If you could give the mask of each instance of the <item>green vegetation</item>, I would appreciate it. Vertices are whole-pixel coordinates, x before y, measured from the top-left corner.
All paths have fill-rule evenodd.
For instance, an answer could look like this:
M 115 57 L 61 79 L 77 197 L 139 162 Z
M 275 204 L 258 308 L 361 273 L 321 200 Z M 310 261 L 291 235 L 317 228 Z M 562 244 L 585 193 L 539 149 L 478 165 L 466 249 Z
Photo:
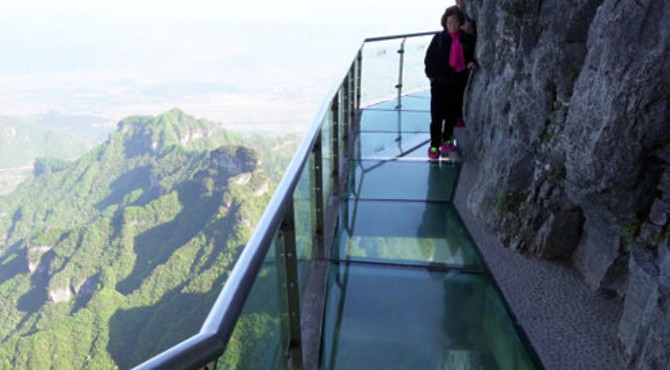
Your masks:
M 624 241 L 627 252 L 628 251 L 632 250 L 635 245 L 642 246 L 655 251 L 668 237 L 670 231 L 666 229 L 658 232 L 648 233 L 643 232 L 643 221 L 636 217 L 628 223 L 620 226 L 619 231 Z
M 542 143 L 547 143 L 549 142 L 555 137 L 556 133 L 555 129 L 553 127 L 549 126 L 538 135 L 538 137 Z
M 549 179 L 555 181 L 565 179 L 566 175 L 566 170 L 564 166 L 558 166 L 553 169 L 549 174 Z
M 651 250 L 657 250 L 659 246 L 667 239 L 669 230 L 667 230 L 644 237 L 640 235 L 641 233 L 643 223 L 639 218 L 635 218 L 628 223 L 620 226 L 619 230 L 625 244 L 626 250 L 629 251 L 636 245 L 643 246 Z
M 573 83 L 575 82 L 581 72 L 580 69 L 576 68 L 570 68 L 567 73 L 567 75 L 566 77 L 568 82 Z
M 631 250 L 635 242 L 635 240 L 639 232 L 642 223 L 637 217 L 628 223 L 620 226 L 619 230 L 624 240 L 627 250 Z
M 107 141 L 72 162 L 47 157 L 37 160 L 34 175 L 11 193 L 0 197 L 0 368 L 128 368 L 162 351 L 197 332 L 266 205 L 292 153 L 293 145 L 281 151 L 268 150 L 287 141 L 298 143 L 296 138 L 244 138 L 218 128 L 208 121 L 195 119 L 175 109 L 157 117 L 133 117 L 123 120 Z M 261 336 L 277 323 L 260 310 L 257 317 L 248 319 L 262 324 L 239 330 L 236 348 L 245 348 L 247 338 Z
M 497 202 L 498 210 L 500 213 L 501 220 L 505 220 L 511 228 L 512 234 L 517 234 L 520 230 L 529 214 L 534 209 L 533 205 L 523 201 L 522 195 L 514 192 L 510 192 L 506 193 L 502 193 L 497 196 Z
M 657 250 L 660 245 L 667 239 L 668 235 L 668 231 L 666 229 L 666 231 L 659 233 L 644 239 L 642 242 L 648 248 L 652 250 Z
M 545 127 L 543 131 L 538 134 L 538 138 L 541 143 L 548 143 L 552 141 L 556 136 L 560 127 L 561 120 L 560 116 L 561 112 L 561 105 L 559 101 L 554 101 L 553 106 L 553 110 L 549 113 L 545 123 Z
M 512 212 L 518 203 L 518 197 L 515 193 L 510 192 L 506 193 L 498 194 L 497 199 L 498 208 L 501 213 L 505 213 Z

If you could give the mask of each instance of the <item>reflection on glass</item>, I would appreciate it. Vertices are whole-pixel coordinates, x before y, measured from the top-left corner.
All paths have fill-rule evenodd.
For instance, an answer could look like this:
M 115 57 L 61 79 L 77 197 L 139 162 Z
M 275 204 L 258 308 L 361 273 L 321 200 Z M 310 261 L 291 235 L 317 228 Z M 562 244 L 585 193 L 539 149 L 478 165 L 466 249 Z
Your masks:
M 321 363 L 323 369 L 533 369 L 534 365 L 511 325 L 507 313 L 494 303 L 497 296 L 489 294 L 491 284 L 483 275 L 436 272 L 412 268 L 392 268 L 368 265 L 340 264 L 332 267 L 329 275 Z
M 350 200 L 342 204 L 339 227 L 335 243 L 334 258 L 342 260 L 371 261 L 389 263 L 427 264 L 481 270 L 481 264 L 469 235 L 452 204 L 448 203 L 399 202 Z
M 432 38 L 432 35 L 404 39 L 397 39 L 370 43 L 366 43 L 363 49 L 361 91 L 361 106 L 369 106 L 381 100 L 389 100 L 397 95 L 398 78 L 400 67 L 400 50 L 404 41 L 404 52 L 402 90 L 404 94 L 427 89 L 430 81 L 425 77 L 423 62 L 426 50 Z M 397 104 L 397 100 L 393 100 L 394 108 Z
M 276 244 L 273 242 L 251 291 L 246 301 L 241 315 L 237 322 L 231 338 L 222 357 L 218 361 L 217 368 L 230 369 L 287 368 L 284 351 L 287 347 L 286 310 L 283 301 L 286 294 L 281 259 L 277 258 Z
M 429 81 L 424 72 L 424 61 L 427 48 L 431 41 L 433 35 L 418 37 L 408 38 L 405 43 L 403 81 L 403 91 L 407 93 L 425 90 L 429 85 Z M 403 103 L 403 109 L 405 109 L 404 102 Z
M 316 220 L 316 201 L 314 175 L 314 157 L 312 153 L 309 160 L 302 173 L 293 196 L 295 217 L 296 251 L 297 255 L 298 271 L 300 290 L 304 293 L 311 275 L 312 263 L 315 256 L 315 246 L 314 239 Z
M 374 160 L 393 159 L 402 159 L 425 160 L 428 147 L 430 143 L 429 135 L 426 133 L 408 133 L 404 132 L 398 133 L 374 132 L 376 133 L 362 132 L 357 135 L 354 147 L 354 159 L 370 159 Z
M 390 40 L 366 44 L 362 50 L 361 103 L 362 106 L 368 106 L 373 102 L 385 98 L 392 97 L 397 93 L 395 87 L 398 81 L 399 61 L 397 52 L 400 46 L 401 40 Z
M 348 195 L 355 198 L 366 199 L 411 200 L 434 201 L 451 201 L 459 172 L 460 166 L 455 163 L 428 163 L 428 161 L 396 161 L 392 160 L 386 161 L 361 160 L 352 162 L 347 187 Z

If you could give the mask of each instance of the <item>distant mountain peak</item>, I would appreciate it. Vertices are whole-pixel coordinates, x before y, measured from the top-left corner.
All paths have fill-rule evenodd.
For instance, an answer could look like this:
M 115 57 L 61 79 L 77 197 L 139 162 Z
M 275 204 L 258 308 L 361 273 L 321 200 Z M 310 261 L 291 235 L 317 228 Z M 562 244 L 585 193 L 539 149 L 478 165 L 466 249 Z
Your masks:
M 143 152 L 148 151 L 154 153 L 159 152 L 165 148 L 176 145 L 188 148 L 194 147 L 194 143 L 202 139 L 211 137 L 214 133 L 218 129 L 214 123 L 203 119 L 199 119 L 187 114 L 178 108 L 174 108 L 166 112 L 156 116 L 133 116 L 125 118 L 118 123 L 117 129 L 123 136 L 123 140 L 132 143 L 132 145 Z
M 187 114 L 183 111 L 177 107 L 175 107 L 170 110 L 162 114 L 161 115 L 161 116 L 166 115 L 176 116 L 180 117 L 184 116 L 188 117 L 193 118 L 193 117 Z
M 126 117 L 119 122 L 117 126 L 117 130 L 125 133 L 132 130 L 153 129 L 165 129 L 173 126 L 194 127 L 213 126 L 213 124 L 205 120 L 199 120 L 178 108 L 174 108 L 156 116 L 148 116 L 139 115 Z

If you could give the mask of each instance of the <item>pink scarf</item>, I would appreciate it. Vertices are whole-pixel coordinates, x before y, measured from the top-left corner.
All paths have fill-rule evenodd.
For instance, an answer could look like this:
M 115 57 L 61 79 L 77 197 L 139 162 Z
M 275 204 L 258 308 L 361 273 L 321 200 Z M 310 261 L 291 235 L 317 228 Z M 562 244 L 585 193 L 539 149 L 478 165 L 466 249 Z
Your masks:
M 457 72 L 463 72 L 466 68 L 465 63 L 465 59 L 462 45 L 460 39 L 461 31 L 455 33 L 448 32 L 452 39 L 450 52 L 449 57 L 449 65 Z

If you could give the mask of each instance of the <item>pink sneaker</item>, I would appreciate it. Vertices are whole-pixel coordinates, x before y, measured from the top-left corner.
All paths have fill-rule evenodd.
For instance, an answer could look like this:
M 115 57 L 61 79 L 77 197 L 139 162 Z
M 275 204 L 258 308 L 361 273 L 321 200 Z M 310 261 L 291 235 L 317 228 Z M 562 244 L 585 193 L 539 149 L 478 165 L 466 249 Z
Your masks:
M 455 152 L 457 148 L 455 147 L 457 146 L 453 145 L 453 140 L 452 142 L 451 140 L 441 144 L 440 150 L 443 157 L 447 157 L 450 153 Z
M 440 153 L 437 147 L 429 147 L 428 152 L 428 156 L 430 160 L 435 160 L 439 159 Z

